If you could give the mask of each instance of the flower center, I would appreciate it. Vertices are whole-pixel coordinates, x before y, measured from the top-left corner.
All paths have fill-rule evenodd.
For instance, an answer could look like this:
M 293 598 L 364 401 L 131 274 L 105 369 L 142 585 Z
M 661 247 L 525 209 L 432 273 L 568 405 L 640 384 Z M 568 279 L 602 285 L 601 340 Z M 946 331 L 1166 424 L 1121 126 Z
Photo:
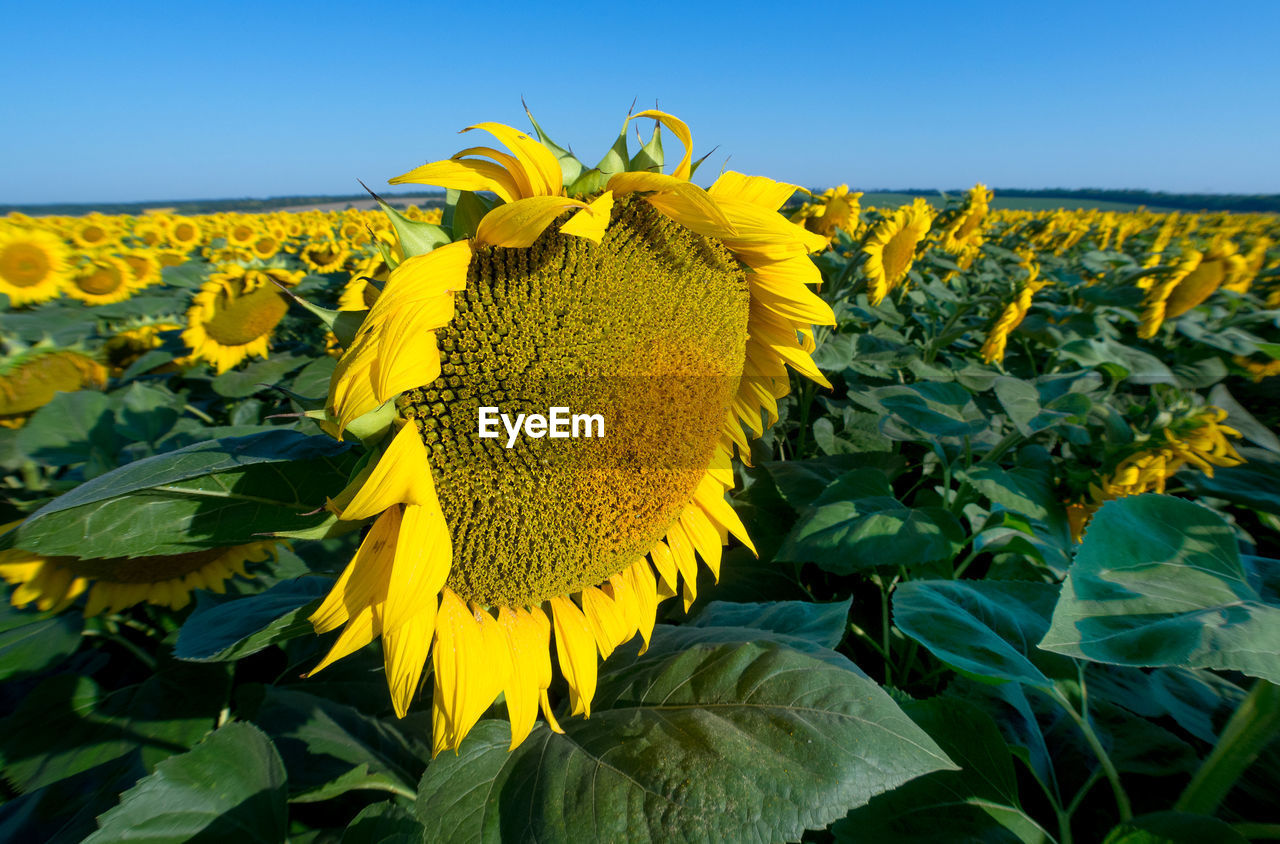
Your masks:
M 744 364 L 749 298 L 744 272 L 725 248 L 677 225 L 640 200 L 620 200 L 601 245 L 549 231 L 528 249 L 481 248 L 472 259 L 465 291 L 457 294 L 455 320 L 437 333 L 442 356 L 442 377 L 401 399 L 401 413 L 416 420 L 430 452 L 436 487 L 453 539 L 454 559 L 448 585 L 463 598 L 485 605 L 528 606 L 599 583 L 635 562 L 661 538 L 689 501 L 717 446 Z M 603 418 L 604 437 L 510 436 L 502 424 L 498 438 L 478 437 L 478 414 L 481 407 L 495 407 L 514 421 L 520 413 L 550 415 L 552 407 Z
M 1221 284 L 1225 277 L 1225 261 L 1220 259 L 1208 259 L 1203 261 L 1177 285 L 1171 293 L 1166 304 L 1166 316 L 1170 318 L 1179 316 L 1205 301 Z
M 882 258 L 886 280 L 891 284 L 895 283 L 905 276 L 913 261 L 915 249 L 918 241 L 912 226 L 908 223 L 898 232 L 892 236 L 883 249 Z
M 43 250 L 33 245 L 24 243 L 15 243 L 6 247 L 0 254 L 0 273 L 9 284 L 23 288 L 33 286 L 44 280 L 50 269 L 49 258 Z
M 115 265 L 102 265 L 94 264 L 92 268 L 76 277 L 75 284 L 86 293 L 94 295 L 106 295 L 117 291 L 125 282 L 125 278 L 119 267 Z
M 244 292 L 244 281 L 235 281 L 219 293 L 214 303 L 214 316 L 203 324 L 209 338 L 224 346 L 242 346 L 270 333 L 285 315 L 289 306 L 284 297 L 268 282 L 261 283 L 248 292 Z

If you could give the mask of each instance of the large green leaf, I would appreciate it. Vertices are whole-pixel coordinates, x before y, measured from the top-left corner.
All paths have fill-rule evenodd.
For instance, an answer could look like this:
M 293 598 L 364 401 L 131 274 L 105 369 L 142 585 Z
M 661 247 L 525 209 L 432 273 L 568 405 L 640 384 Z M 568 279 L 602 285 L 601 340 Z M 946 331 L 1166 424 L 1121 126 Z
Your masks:
M 989 420 L 974 403 L 968 390 L 956 383 L 922 382 L 910 385 L 898 385 L 876 389 L 866 394 L 851 394 L 851 398 L 868 407 L 887 414 L 881 424 L 881 431 L 892 439 L 911 441 L 932 438 L 956 439 L 981 433 L 989 426 Z
M 174 652 L 176 658 L 193 661 L 212 661 L 235 660 L 275 644 L 315 632 L 306 618 L 333 584 L 332 579 L 317 577 L 301 577 L 280 583 L 261 593 L 245 597 L 212 598 L 206 593 L 199 593 L 197 606 L 180 629 Z
M 357 455 L 329 437 L 308 437 L 291 430 L 271 430 L 258 434 L 208 442 L 140 460 L 93 479 L 47 504 L 5 537 L 11 545 L 44 554 L 105 558 L 180 553 L 259 540 L 262 533 L 310 528 L 324 520 L 323 514 L 312 514 L 343 486 Z
M 1109 502 L 1096 514 L 1066 580 L 1049 629 L 1039 646 L 1051 651 L 1094 661 L 1137 666 L 1174 666 L 1231 669 L 1280 683 L 1280 605 L 1264 599 L 1250 582 L 1239 555 L 1232 529 L 1222 518 L 1201 505 L 1168 496 L 1144 494 Z
M 1045 669 L 1055 674 L 1062 667 L 1045 665 L 1055 661 L 1035 652 L 1035 644 L 1048 628 L 1057 588 L 1050 584 L 1013 581 L 950 581 L 932 580 L 907 582 L 899 585 L 893 596 L 893 621 L 904 633 L 921 643 L 946 664 L 970 676 L 1001 682 L 1014 681 L 1045 690 L 1053 684 Z
M 86 463 L 85 475 L 91 477 L 107 471 L 115 465 L 117 455 L 124 442 L 116 430 L 110 399 L 103 393 L 87 390 L 71 393 L 59 393 L 47 404 L 39 409 L 17 434 L 17 447 L 34 460 L 52 465 L 67 466 Z
M 1280 515 L 1280 462 L 1258 459 L 1236 466 L 1216 467 L 1212 477 L 1197 470 L 1187 470 L 1178 477 L 1196 494 L 1205 497 L 1220 498 L 1241 506 Z
M 1055 505 L 1051 478 L 1047 472 L 1031 467 L 1015 467 L 1007 469 L 991 464 L 979 464 L 958 473 L 958 477 L 972 485 L 976 490 L 995 503 L 1007 509 L 1034 519 L 1047 519 Z
M 298 369 L 309 362 L 310 358 L 283 354 L 251 362 L 243 367 L 227 371 L 213 378 L 211 388 L 220 395 L 229 398 L 243 398 L 267 389 L 279 383 L 284 376 Z
M 424 844 L 426 831 L 409 810 L 394 802 L 387 801 L 368 806 L 356 815 L 343 833 L 340 844 Z
M 287 811 L 284 768 L 270 740 L 251 724 L 234 723 L 221 727 L 195 749 L 160 763 L 155 771 L 122 795 L 120 804 L 100 817 L 98 831 L 84 840 L 86 844 L 106 844 L 125 840 L 155 844 L 180 844 L 193 841 L 228 841 L 279 844 L 287 839 Z
M 19 842 L 40 842 L 44 844 L 78 844 L 97 828 L 96 818 L 116 805 L 122 793 L 148 774 L 135 751 L 29 792 L 0 806 L 0 841 Z
M 265 687 L 263 699 L 253 719 L 275 741 L 288 772 L 291 800 L 305 802 L 325 800 L 354 789 L 371 789 L 411 795 L 429 757 L 429 714 L 417 713 L 404 720 L 373 717 L 352 707 L 305 692 L 286 688 Z
M 837 842 L 953 842 L 957 841 L 1008 842 L 1044 842 L 1050 838 L 1021 808 L 1012 756 L 994 720 L 976 706 L 959 700 L 938 698 L 903 705 L 905 712 L 933 738 L 950 758 L 960 766 L 960 771 L 936 771 L 876 797 L 831 827 Z
M 500 841 L 519 836 L 540 840 L 796 840 L 806 828 L 820 828 L 875 796 L 923 774 L 953 767 L 945 755 L 871 680 L 771 642 L 697 647 L 642 658 L 603 675 L 589 720 L 564 718 L 562 736 L 540 725 L 517 750 L 508 754 L 509 726 L 503 721 L 481 721 L 464 742 L 458 755 L 445 753 L 430 764 L 419 787 L 418 814 L 432 841 Z
M 842 574 L 884 566 L 917 566 L 924 563 L 952 558 L 964 544 L 965 530 L 949 511 L 936 507 L 911 508 L 889 496 L 872 496 L 817 504 L 800 519 L 777 553 L 777 559 L 798 562 L 812 562 L 831 572 Z

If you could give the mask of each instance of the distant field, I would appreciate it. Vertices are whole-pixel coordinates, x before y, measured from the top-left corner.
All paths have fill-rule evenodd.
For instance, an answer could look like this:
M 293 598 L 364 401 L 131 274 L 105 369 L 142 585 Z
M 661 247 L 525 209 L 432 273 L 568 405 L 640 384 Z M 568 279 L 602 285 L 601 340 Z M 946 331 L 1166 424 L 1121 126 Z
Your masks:
M 1088 210 L 1097 209 L 1120 212 L 1133 211 L 1142 206 L 1136 204 L 1064 197 L 1015 198 L 1001 197 L 998 192 L 991 206 L 998 209 L 1030 210 L 1034 211 L 1063 209 L 1070 210 Z M 910 202 L 917 196 L 922 196 L 933 206 L 940 207 L 946 203 L 939 193 L 919 194 L 881 192 L 867 192 L 862 199 L 862 207 L 897 207 Z M 1145 206 L 1148 210 L 1156 212 L 1168 212 L 1176 209 L 1157 206 Z

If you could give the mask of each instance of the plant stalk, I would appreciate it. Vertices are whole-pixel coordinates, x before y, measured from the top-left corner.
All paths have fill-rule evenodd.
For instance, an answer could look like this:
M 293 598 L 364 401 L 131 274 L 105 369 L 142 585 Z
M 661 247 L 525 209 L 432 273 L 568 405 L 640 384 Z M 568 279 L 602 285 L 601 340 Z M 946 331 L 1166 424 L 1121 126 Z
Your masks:
M 1260 678 L 1226 724 L 1213 750 L 1200 767 L 1174 807 L 1176 811 L 1212 815 L 1246 770 L 1255 760 L 1264 747 L 1280 733 L 1280 686 Z

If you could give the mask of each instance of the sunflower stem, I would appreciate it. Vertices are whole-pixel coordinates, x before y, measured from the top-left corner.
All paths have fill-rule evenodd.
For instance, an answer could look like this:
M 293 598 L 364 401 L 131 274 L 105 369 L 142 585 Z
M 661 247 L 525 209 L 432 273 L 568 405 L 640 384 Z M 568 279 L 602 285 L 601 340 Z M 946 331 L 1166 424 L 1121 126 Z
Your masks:
M 1266 744 L 1274 739 L 1280 727 L 1280 686 L 1260 678 L 1225 725 L 1213 750 L 1200 767 L 1174 807 L 1178 811 L 1209 815 L 1214 813 L 1245 771 L 1255 760 Z

